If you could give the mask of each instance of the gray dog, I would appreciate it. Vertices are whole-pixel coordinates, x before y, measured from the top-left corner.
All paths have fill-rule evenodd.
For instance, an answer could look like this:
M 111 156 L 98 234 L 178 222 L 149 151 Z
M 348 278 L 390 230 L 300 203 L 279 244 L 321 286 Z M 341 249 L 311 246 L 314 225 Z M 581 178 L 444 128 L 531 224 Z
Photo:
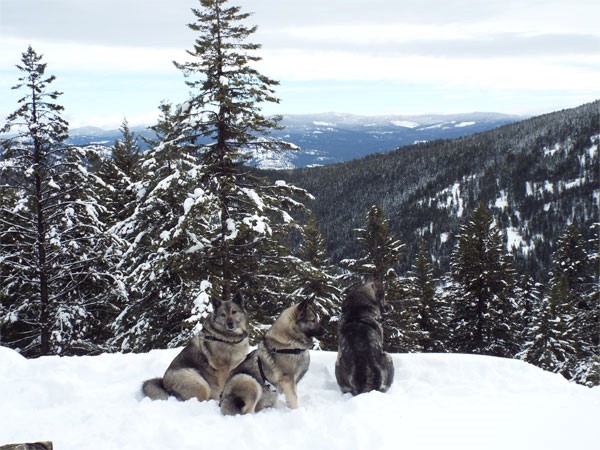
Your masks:
M 394 373 L 394 368 L 391 356 L 383 351 L 383 329 L 381 323 L 381 315 L 387 307 L 382 284 L 375 282 L 369 282 L 351 290 L 342 304 L 341 316 L 338 326 L 338 353 L 335 368 L 336 380 L 343 393 L 349 392 L 356 395 L 374 390 L 386 392 L 392 384 Z
M 171 394 L 181 400 L 196 398 L 200 401 L 212 399 L 218 400 L 230 371 L 238 365 L 245 357 L 249 350 L 247 314 L 242 297 L 238 293 L 234 300 L 223 302 L 217 299 L 212 299 L 213 311 L 203 326 L 203 331 L 193 338 L 172 362 L 162 378 L 155 378 L 144 382 L 142 388 L 143 393 L 151 399 L 167 399 Z
M 279 392 L 283 393 L 289 408 L 298 408 L 297 384 L 308 370 L 310 359 L 308 350 L 313 344 L 312 337 L 322 335 L 324 331 L 312 303 L 312 298 L 287 308 L 268 330 L 256 349 L 232 372 L 224 388 L 220 405 L 222 414 L 231 415 L 253 413 L 276 404 Z

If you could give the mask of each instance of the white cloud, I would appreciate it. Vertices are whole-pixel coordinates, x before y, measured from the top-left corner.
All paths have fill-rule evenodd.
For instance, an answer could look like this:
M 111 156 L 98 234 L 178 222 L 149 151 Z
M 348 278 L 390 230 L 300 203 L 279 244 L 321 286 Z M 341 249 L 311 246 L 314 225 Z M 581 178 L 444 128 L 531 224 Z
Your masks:
M 466 102 L 463 107 L 521 113 L 530 102 L 556 109 L 576 105 L 570 102 L 600 97 L 600 33 L 596 22 L 600 14 L 600 3 L 595 0 L 453 0 L 305 0 L 298 2 L 275 0 L 232 0 L 231 4 L 242 6 L 243 11 L 254 12 L 248 24 L 260 26 L 252 41 L 262 44 L 260 71 L 280 81 L 283 104 L 277 112 L 295 112 L 313 102 L 313 111 L 347 108 L 351 100 L 342 97 L 351 92 L 358 107 L 388 111 L 401 105 L 418 104 L 417 93 L 431 112 L 460 106 L 460 98 Z M 56 75 L 66 107 L 76 121 L 105 122 L 113 114 L 113 122 L 152 115 L 163 98 L 181 102 L 188 92 L 181 75 L 172 65 L 172 60 L 187 61 L 185 50 L 193 46 L 194 34 L 185 26 L 195 18 L 189 8 L 200 7 L 198 0 L 0 0 L 0 117 L 17 97 L 7 92 L 19 76 L 14 66 L 29 43 L 44 56 L 49 72 Z M 376 83 L 379 96 L 366 97 Z M 317 91 L 328 82 L 327 97 Z M 297 92 L 314 93 L 300 98 Z M 429 91 L 437 95 L 423 96 Z M 382 92 L 389 85 L 387 96 Z

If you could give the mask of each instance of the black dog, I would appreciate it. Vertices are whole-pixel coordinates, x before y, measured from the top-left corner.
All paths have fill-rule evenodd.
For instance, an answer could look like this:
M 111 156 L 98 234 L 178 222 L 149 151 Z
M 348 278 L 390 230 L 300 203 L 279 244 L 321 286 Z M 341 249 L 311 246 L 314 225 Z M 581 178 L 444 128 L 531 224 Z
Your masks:
M 338 327 L 338 353 L 335 368 L 335 373 L 338 384 L 344 393 L 349 392 L 356 395 L 374 390 L 386 392 L 392 384 L 394 373 L 394 368 L 391 356 L 383 351 L 383 329 L 381 323 L 381 316 L 386 306 L 383 288 L 380 283 L 369 282 L 350 291 L 342 305 L 341 316 Z

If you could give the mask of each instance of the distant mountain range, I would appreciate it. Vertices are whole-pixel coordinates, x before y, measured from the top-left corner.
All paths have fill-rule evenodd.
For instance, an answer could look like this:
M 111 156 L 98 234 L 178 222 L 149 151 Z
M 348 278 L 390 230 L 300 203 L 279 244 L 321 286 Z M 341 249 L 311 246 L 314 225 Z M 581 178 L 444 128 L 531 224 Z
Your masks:
M 593 226 L 599 222 L 600 180 L 599 150 L 600 144 L 600 100 L 577 108 L 557 112 L 524 120 L 485 132 L 454 139 L 446 139 L 412 145 L 340 164 L 284 171 L 264 171 L 273 180 L 283 179 L 288 183 L 307 189 L 315 198 L 308 206 L 314 211 L 333 260 L 358 257 L 358 252 L 355 229 L 363 226 L 367 212 L 374 203 L 384 208 L 391 233 L 407 244 L 405 269 L 409 269 L 419 242 L 425 242 L 441 273 L 447 271 L 449 259 L 461 226 L 481 201 L 491 210 L 520 272 L 533 274 L 540 281 L 547 279 L 556 242 L 568 224 L 576 224 L 588 239 L 598 238 Z M 477 119 L 469 115 L 452 117 L 446 131 L 453 132 L 476 126 L 458 126 Z M 420 124 L 407 129 L 414 136 L 422 129 L 443 130 L 446 125 L 434 128 L 421 120 Z
M 285 115 L 281 124 L 286 128 L 272 132 L 275 138 L 293 143 L 302 150 L 295 152 L 286 152 L 282 154 L 255 154 L 251 161 L 252 165 L 266 169 L 287 169 L 319 166 L 358 159 L 370 154 L 389 151 L 404 146 L 422 142 L 461 137 L 488 130 L 524 119 L 523 117 L 496 113 L 475 113 L 448 115 L 400 115 L 368 116 L 332 113 L 321 114 Z M 108 130 L 92 127 L 71 129 L 69 142 L 74 145 L 100 144 L 110 146 L 122 136 L 119 130 Z M 131 127 L 131 130 L 139 136 L 151 137 L 153 133 L 144 127 Z

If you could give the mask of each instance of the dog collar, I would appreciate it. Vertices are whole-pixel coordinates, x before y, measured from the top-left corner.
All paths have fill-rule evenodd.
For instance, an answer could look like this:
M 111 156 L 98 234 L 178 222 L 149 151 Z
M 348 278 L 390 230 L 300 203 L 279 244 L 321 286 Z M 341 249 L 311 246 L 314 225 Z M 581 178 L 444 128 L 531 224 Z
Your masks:
M 309 349 L 303 348 L 280 349 L 274 348 L 269 348 L 266 343 L 266 337 L 263 337 L 262 341 L 262 345 L 263 343 L 265 349 L 270 353 L 281 354 L 290 354 L 297 355 L 305 352 Z
M 305 352 L 309 349 L 295 348 L 293 349 L 272 349 L 268 350 L 272 353 L 281 354 L 292 354 L 297 355 Z
M 204 340 L 226 343 L 231 344 L 238 344 L 244 341 L 247 337 L 248 336 L 243 336 L 240 340 L 232 341 L 226 340 L 209 335 L 203 335 Z

